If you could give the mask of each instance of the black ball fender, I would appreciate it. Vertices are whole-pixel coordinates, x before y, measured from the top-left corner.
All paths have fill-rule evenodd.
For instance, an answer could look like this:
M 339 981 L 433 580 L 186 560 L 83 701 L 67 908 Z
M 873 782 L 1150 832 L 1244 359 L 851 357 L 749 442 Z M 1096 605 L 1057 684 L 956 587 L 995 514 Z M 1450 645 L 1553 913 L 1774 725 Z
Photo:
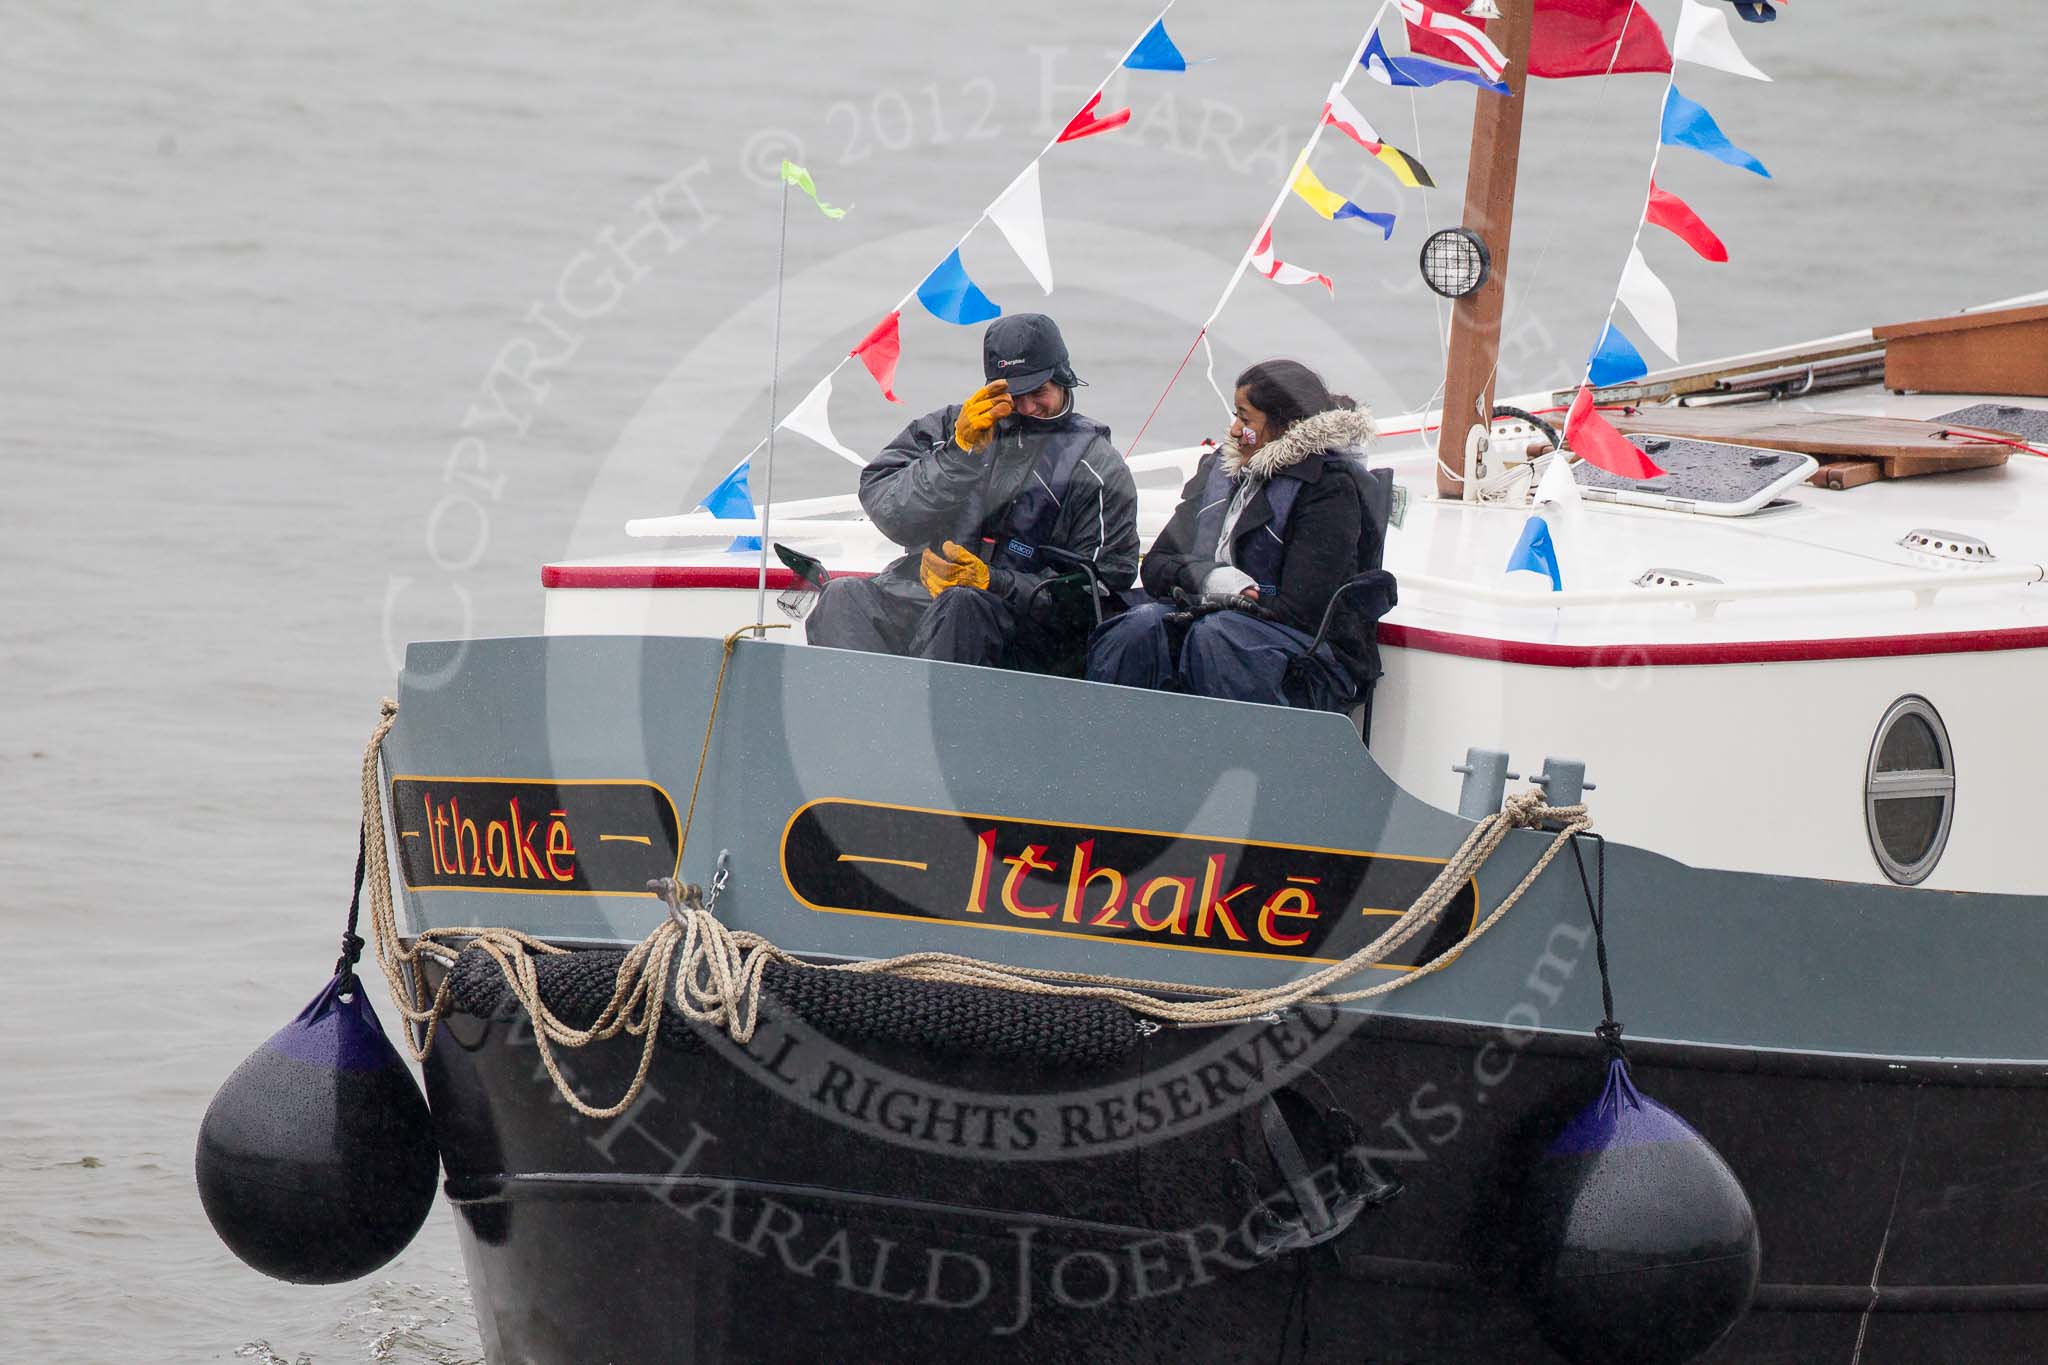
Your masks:
M 1542 1334 L 1555 1350 L 1578 1365 L 1680 1365 L 1708 1351 L 1743 1317 L 1754 1295 L 1761 1265 L 1756 1215 L 1738 1178 L 1717 1151 L 1681 1117 L 1637 1091 L 1624 1057 L 1611 1059 L 1600 1097 L 1569 1121 L 1534 1161 L 1521 1199 L 1523 1244 L 1532 1253 L 1526 1285 Z
M 233 1072 L 214 1097 L 199 1128 L 195 1170 L 202 1204 L 217 1234 L 242 1262 L 274 1278 L 304 1284 L 338 1283 L 367 1275 L 390 1261 L 413 1239 L 432 1205 L 439 1162 L 428 1107 L 404 1061 L 386 1038 L 359 978 L 344 970 Z

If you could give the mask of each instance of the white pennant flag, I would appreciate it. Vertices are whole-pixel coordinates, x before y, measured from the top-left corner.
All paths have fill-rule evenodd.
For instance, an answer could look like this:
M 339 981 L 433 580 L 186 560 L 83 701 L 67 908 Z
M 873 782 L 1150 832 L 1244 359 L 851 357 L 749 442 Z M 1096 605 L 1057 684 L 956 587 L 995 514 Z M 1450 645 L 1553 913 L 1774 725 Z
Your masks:
M 1277 259 L 1271 247 L 1271 229 L 1267 228 L 1262 234 L 1249 259 L 1249 264 L 1254 271 L 1282 285 L 1299 285 L 1313 282 L 1321 284 L 1334 297 L 1334 284 L 1329 276 L 1297 267 Z
M 1715 5 L 1685 0 L 1680 17 L 1674 53 L 1679 60 L 1769 82 L 1772 78 L 1749 62 L 1740 50 L 1729 29 L 1726 14 Z
M 1381 138 L 1369 121 L 1348 99 L 1339 87 L 1332 85 L 1327 97 L 1324 123 L 1337 129 L 1368 150 L 1373 150 L 1383 144 Z
M 1533 502 L 1539 505 L 1550 503 L 1575 512 L 1582 504 L 1581 494 L 1571 470 L 1571 458 L 1568 453 L 1560 451 L 1553 453 L 1534 491 Z
M 1045 293 L 1051 293 L 1054 287 L 1042 209 L 1038 161 L 1033 161 L 991 206 L 988 213 Z
M 1633 248 L 1620 284 L 1618 298 L 1642 326 L 1652 341 L 1674 361 L 1678 360 L 1677 343 L 1678 321 L 1675 299 L 1668 287 L 1651 271 L 1639 248 Z
M 828 407 L 832 389 L 832 377 L 828 373 L 811 391 L 778 425 L 802 435 L 853 463 L 865 467 L 867 460 L 838 441 L 830 428 Z
M 1572 456 L 1567 452 L 1559 450 L 1552 453 L 1533 493 L 1532 502 L 1551 529 L 1551 556 L 1564 583 L 1576 582 L 1575 573 L 1585 569 L 1588 538 L 1581 494 L 1572 470 Z

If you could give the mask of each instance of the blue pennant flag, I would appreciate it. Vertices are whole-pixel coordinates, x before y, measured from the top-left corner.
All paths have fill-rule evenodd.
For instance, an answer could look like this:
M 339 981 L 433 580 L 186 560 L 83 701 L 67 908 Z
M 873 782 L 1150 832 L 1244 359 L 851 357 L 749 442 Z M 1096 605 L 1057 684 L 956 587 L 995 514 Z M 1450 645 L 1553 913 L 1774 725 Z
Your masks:
M 969 325 L 991 320 L 1001 315 L 1002 309 L 991 301 L 974 283 L 965 271 L 957 248 L 925 278 L 916 291 L 920 303 L 939 320 L 960 325 Z
M 1396 60 L 1386 52 L 1379 34 L 1374 32 L 1361 58 L 1361 63 L 1372 77 L 1387 85 L 1398 87 L 1432 87 L 1445 82 L 1462 82 L 1503 95 L 1511 93 L 1506 83 L 1489 81 L 1479 71 L 1410 55 Z
M 1156 22 L 1122 63 L 1123 67 L 1134 70 L 1183 71 L 1187 70 L 1187 62 L 1166 32 L 1163 18 Z
M 1510 572 L 1522 570 L 1545 574 L 1549 577 L 1553 591 L 1562 591 L 1562 577 L 1549 526 L 1542 516 L 1532 514 L 1528 518 L 1505 568 Z
M 741 462 L 697 504 L 699 508 L 710 511 L 715 517 L 751 519 L 757 514 L 749 486 L 750 459 Z M 728 551 L 757 551 L 762 547 L 759 537 L 746 536 L 736 538 L 729 547 Z
M 1609 322 L 1599 344 L 1591 358 L 1589 378 L 1592 386 L 1601 387 L 1628 382 L 1646 375 L 1649 368 L 1640 353 L 1624 333 Z
M 1771 178 L 1770 173 L 1757 157 L 1731 143 L 1711 115 L 1703 106 L 1684 97 L 1673 83 L 1668 89 L 1662 114 L 1661 141 L 1664 145 L 1692 147 L 1722 161 L 1766 178 Z
M 1335 213 L 1335 219 L 1358 218 L 1380 228 L 1383 233 L 1383 240 L 1390 240 L 1395 227 L 1396 215 L 1392 213 L 1366 211 L 1347 201 L 1346 205 Z

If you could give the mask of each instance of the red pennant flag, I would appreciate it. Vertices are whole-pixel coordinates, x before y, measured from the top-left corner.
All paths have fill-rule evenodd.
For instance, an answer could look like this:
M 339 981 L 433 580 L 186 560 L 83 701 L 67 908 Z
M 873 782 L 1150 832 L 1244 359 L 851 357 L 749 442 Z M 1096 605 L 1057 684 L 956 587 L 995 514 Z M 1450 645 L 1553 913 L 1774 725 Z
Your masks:
M 1638 0 L 1535 0 L 1528 74 L 1548 78 L 1601 76 L 1612 73 L 1671 72 L 1673 60 L 1658 25 Z M 1440 35 L 1408 26 L 1409 47 L 1415 55 L 1467 66 L 1473 63 Z M 1428 9 L 1462 15 L 1462 0 L 1421 0 Z
M 892 403 L 901 401 L 893 391 L 893 382 L 901 352 L 900 333 L 900 312 L 892 311 L 860 342 L 848 354 L 860 359 L 880 388 L 885 398 Z
M 1106 132 L 1125 125 L 1131 118 L 1131 109 L 1127 107 L 1101 118 L 1095 117 L 1095 112 L 1102 98 L 1102 92 L 1097 92 L 1073 118 L 1055 141 L 1063 143 Z
M 1565 429 L 1566 444 L 1574 452 L 1599 468 L 1620 477 L 1639 480 L 1656 477 L 1665 472 L 1603 419 L 1594 408 L 1591 386 L 1583 382 L 1569 409 Z
M 1645 222 L 1665 228 L 1675 234 L 1703 258 L 1711 262 L 1727 262 L 1729 253 L 1723 243 L 1682 199 L 1659 188 L 1652 179 L 1644 218 Z

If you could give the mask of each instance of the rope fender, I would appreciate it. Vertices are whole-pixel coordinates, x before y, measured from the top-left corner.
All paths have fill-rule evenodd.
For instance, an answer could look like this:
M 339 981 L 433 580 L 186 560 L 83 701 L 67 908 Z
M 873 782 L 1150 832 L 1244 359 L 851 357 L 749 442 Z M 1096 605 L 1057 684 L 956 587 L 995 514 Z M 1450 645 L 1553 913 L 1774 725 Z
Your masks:
M 406 1043 L 421 1062 L 430 1054 L 440 1020 L 452 1007 L 452 969 L 430 993 L 420 966 L 425 958 L 451 969 L 465 946 L 490 958 L 530 1018 L 542 1062 L 562 1098 L 583 1116 L 600 1120 L 621 1114 L 638 1099 L 651 1068 L 666 1006 L 690 1021 L 721 1030 L 742 1046 L 752 1039 L 758 1025 L 764 974 L 772 963 L 795 972 L 887 977 L 1002 990 L 1024 995 L 1115 1002 L 1142 1017 L 1180 1026 L 1228 1026 L 1303 1004 L 1333 1006 L 1385 995 L 1441 970 L 1483 936 L 1509 912 L 1576 835 L 1592 827 L 1586 805 L 1550 806 L 1536 788 L 1509 796 L 1502 809 L 1480 820 L 1415 903 L 1375 939 L 1341 960 L 1278 986 L 1226 988 L 1100 974 L 1019 968 L 948 952 L 929 951 L 845 964 L 810 964 L 758 934 L 728 926 L 706 907 L 701 887 L 664 878 L 648 885 L 667 905 L 668 915 L 619 961 L 610 997 L 587 1026 L 579 1027 L 552 1010 L 544 998 L 536 961 L 569 952 L 532 935 L 496 925 L 423 929 L 408 946 L 399 932 L 392 892 L 379 768 L 382 744 L 398 716 L 398 703 L 385 698 L 361 768 L 364 883 L 368 889 L 376 954 L 397 1007 L 411 1025 Z M 1516 829 L 1540 827 L 1562 823 L 1543 853 L 1499 904 L 1449 951 L 1410 971 L 1370 987 L 1335 990 L 1433 926 L 1456 895 Z M 642 1040 L 637 1070 L 622 1096 L 607 1106 L 584 1101 L 559 1069 L 557 1048 L 578 1049 L 623 1033 Z M 687 843 L 731 657 L 747 627 L 726 637 L 686 818 L 679 834 L 678 860 Z

